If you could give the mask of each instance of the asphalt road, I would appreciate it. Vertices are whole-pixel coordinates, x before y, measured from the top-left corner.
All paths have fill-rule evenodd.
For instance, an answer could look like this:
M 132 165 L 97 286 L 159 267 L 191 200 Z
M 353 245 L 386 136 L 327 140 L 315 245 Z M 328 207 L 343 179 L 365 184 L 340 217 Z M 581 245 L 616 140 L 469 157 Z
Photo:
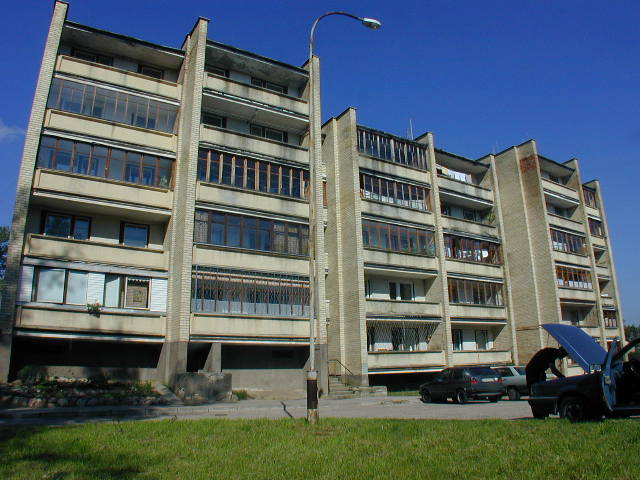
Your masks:
M 123 410 L 112 409 L 113 415 L 107 410 L 89 407 L 73 410 L 69 409 L 41 410 L 37 412 L 26 411 L 27 415 L 13 414 L 9 411 L 5 411 L 0 420 L 0 425 L 25 424 L 56 425 L 111 421 L 157 420 L 170 418 L 187 419 L 213 418 L 244 419 L 266 418 L 271 419 L 306 417 L 306 399 L 294 400 L 246 400 L 230 403 L 219 403 L 199 406 L 157 407 L 150 409 L 138 408 Z M 529 404 L 524 400 L 514 402 L 506 400 L 495 403 L 484 401 L 473 401 L 463 405 L 451 403 L 422 403 L 417 396 L 389 396 L 335 400 L 319 399 L 319 418 L 386 418 L 409 419 L 513 419 L 532 418 Z

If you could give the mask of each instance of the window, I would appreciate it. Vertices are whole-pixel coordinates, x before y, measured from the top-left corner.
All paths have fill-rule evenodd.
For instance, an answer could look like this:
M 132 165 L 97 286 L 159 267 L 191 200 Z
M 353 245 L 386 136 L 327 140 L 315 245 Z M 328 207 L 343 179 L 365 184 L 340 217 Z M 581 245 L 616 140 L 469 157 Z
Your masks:
M 562 217 L 567 218 L 571 218 L 571 209 L 559 207 L 551 204 L 550 203 L 546 203 L 547 211 L 548 213 Z
M 498 283 L 469 280 L 463 279 L 449 278 L 448 283 L 449 299 L 451 303 L 485 305 L 503 306 L 502 289 L 502 284 Z
M 552 241 L 553 249 L 557 251 L 582 255 L 585 255 L 586 249 L 585 239 L 583 236 L 577 235 L 554 229 L 550 229 Z
M 82 49 L 73 48 L 71 54 L 73 57 L 88 61 L 102 64 L 110 66 L 114 65 L 113 64 L 113 57 L 97 53 Z
M 103 304 L 105 307 L 109 307 L 116 308 L 120 307 L 121 289 L 121 276 L 113 274 L 106 274 L 105 278 L 104 299 Z
M 556 272 L 557 284 L 559 287 L 585 289 L 591 290 L 593 288 L 590 271 L 585 269 L 574 268 L 560 265 L 556 265 Z
M 389 298 L 392 300 L 414 300 L 414 291 L 412 283 L 405 283 L 389 282 Z
M 424 187 L 386 179 L 368 174 L 360 173 L 360 180 L 361 198 L 383 202 L 421 210 L 430 210 L 431 206 L 430 204 L 429 189 Z
M 427 170 L 426 149 L 426 145 L 416 143 L 369 130 L 358 128 L 357 134 L 358 140 L 358 148 L 360 152 L 380 159 L 397 163 L 423 170 Z
M 148 308 L 149 292 L 150 279 L 138 277 L 126 277 L 125 292 L 124 299 L 125 297 L 124 307 L 129 308 L 144 309 Z
M 442 166 L 438 166 L 437 171 L 438 175 L 445 176 L 465 183 L 474 184 L 472 175 L 470 174 L 458 171 Z
M 453 350 L 455 351 L 459 351 L 463 350 L 463 339 L 462 330 L 460 329 L 452 329 L 452 340 Z
M 444 235 L 445 253 L 447 258 L 498 265 L 502 264 L 500 244 L 488 241 L 469 238 L 446 234 Z
M 58 78 L 54 78 L 51 87 L 47 104 L 47 108 L 51 108 L 144 128 L 173 133 L 174 126 L 178 109 L 177 105 L 123 92 Z
M 309 283 L 307 278 L 298 276 L 271 274 L 262 274 L 204 267 L 195 267 L 192 276 L 192 311 L 207 313 L 232 313 L 265 316 L 308 317 L 309 313 Z
M 541 176 L 546 179 L 551 181 L 552 182 L 563 185 L 566 185 L 568 181 L 569 176 L 562 177 L 541 169 Z
M 48 136 L 42 136 L 38 157 L 38 167 L 72 172 L 85 175 L 122 181 L 144 185 L 166 188 L 170 188 L 174 164 L 173 160 L 153 155 L 144 154 L 80 142 L 71 141 Z
M 491 209 L 484 210 L 480 210 L 468 208 L 441 202 L 441 215 L 478 223 L 491 224 L 491 220 L 489 220 L 491 213 Z
M 65 214 L 59 214 L 46 212 L 42 232 L 45 235 L 60 237 L 71 238 L 79 240 L 88 240 L 90 235 L 90 218 Z
M 604 237 L 604 229 L 601 221 L 600 220 L 596 220 L 592 218 L 588 218 L 589 229 L 591 234 L 594 236 L 600 237 Z
M 147 247 L 149 238 L 149 226 L 145 225 L 128 223 L 121 223 L 121 244 L 134 247 Z
M 585 203 L 588 206 L 594 208 L 598 208 L 596 197 L 596 191 L 586 187 L 583 187 L 583 191 Z
M 159 79 L 163 79 L 164 75 L 164 71 L 161 69 L 147 65 L 141 64 L 138 67 L 138 73 L 155 78 Z
M 618 328 L 617 315 L 615 310 L 603 310 L 604 324 L 605 328 Z
M 486 350 L 488 349 L 488 345 L 489 335 L 487 330 L 475 330 L 475 334 L 476 350 Z
M 205 66 L 205 71 L 211 74 L 212 74 L 224 77 L 229 77 L 229 70 L 218 67 L 213 65 L 207 64 Z
M 251 79 L 251 84 L 255 86 L 267 89 L 283 94 L 287 94 L 288 90 L 286 86 L 281 85 L 265 80 L 253 77 Z
M 378 249 L 403 253 L 409 253 L 426 256 L 435 256 L 435 237 L 433 231 L 385 223 L 363 219 L 362 221 L 363 237 L 363 245 L 368 248 Z
M 202 114 L 202 123 L 212 126 L 222 128 L 226 128 L 226 118 L 212 113 L 204 112 Z
M 247 190 L 260 191 L 296 198 L 308 198 L 309 175 L 308 170 L 297 167 L 244 157 L 239 155 L 230 154 L 212 150 L 200 149 L 198 163 L 198 180 L 214 183 L 220 183 Z
M 400 351 L 408 352 L 421 351 L 427 351 L 429 342 L 435 330 L 435 325 L 427 322 L 381 321 L 367 322 L 367 347 L 369 352 Z
M 308 226 L 301 224 L 262 219 L 246 216 L 220 212 L 200 210 L 196 210 L 195 214 L 194 237 L 194 242 L 215 245 L 275 252 L 303 256 L 308 255 Z
M 250 124 L 250 131 L 251 135 L 262 137 L 267 139 L 279 142 L 286 143 L 288 142 L 288 136 L 287 132 L 271 128 L 253 124 Z
M 36 267 L 36 286 L 34 296 L 35 301 L 48 303 L 71 304 L 86 305 L 87 283 L 87 272 L 54 268 Z

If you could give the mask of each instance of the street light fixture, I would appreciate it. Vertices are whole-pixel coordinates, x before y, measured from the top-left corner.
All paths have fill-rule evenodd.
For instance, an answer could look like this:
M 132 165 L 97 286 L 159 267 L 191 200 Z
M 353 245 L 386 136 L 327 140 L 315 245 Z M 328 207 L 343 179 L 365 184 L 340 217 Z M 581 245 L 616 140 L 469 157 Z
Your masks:
M 318 283 L 317 279 L 319 275 L 324 275 L 324 267 L 320 273 L 317 267 L 319 258 L 323 259 L 320 263 L 324 266 L 324 224 L 323 216 L 316 213 L 323 209 L 322 198 L 318 193 L 322 188 L 322 177 L 318 174 L 321 164 L 321 116 L 320 83 L 319 72 L 316 80 L 316 61 L 314 55 L 314 34 L 318 22 L 324 18 L 333 15 L 345 16 L 360 21 L 365 27 L 375 30 L 381 27 L 381 21 L 372 18 L 360 17 L 343 11 L 332 11 L 319 16 L 313 23 L 310 34 L 309 69 L 309 161 L 310 177 L 309 222 L 310 229 L 309 242 L 309 253 L 310 263 L 309 267 L 310 289 L 310 347 L 309 370 L 307 374 L 307 422 L 316 423 L 318 419 L 318 391 L 315 353 L 317 314 L 319 310 L 320 300 L 317 289 Z M 319 59 L 317 59 L 317 66 L 319 66 Z

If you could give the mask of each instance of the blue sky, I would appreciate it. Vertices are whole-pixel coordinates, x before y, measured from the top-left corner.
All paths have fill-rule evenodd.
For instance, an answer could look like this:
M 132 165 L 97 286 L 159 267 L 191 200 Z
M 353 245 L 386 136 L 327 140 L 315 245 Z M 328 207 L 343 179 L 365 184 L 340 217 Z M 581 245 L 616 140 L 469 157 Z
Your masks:
M 433 131 L 437 146 L 474 159 L 534 137 L 540 153 L 557 161 L 579 158 L 584 181 L 599 178 L 604 192 L 626 322 L 640 323 L 640 297 L 635 273 L 640 271 L 640 256 L 634 238 L 640 237 L 640 230 L 634 196 L 640 184 L 640 165 L 637 152 L 640 148 L 640 28 L 640 1 L 624 0 L 605 2 L 588 0 L 454 1 L 244 1 L 76 0 L 70 3 L 69 19 L 178 48 L 199 15 L 211 19 L 209 38 L 300 66 L 308 53 L 308 32 L 313 19 L 326 11 L 344 10 L 381 19 L 384 25 L 377 33 L 363 28 L 350 19 L 336 17 L 323 20 L 316 33 L 316 52 L 322 59 L 323 118 L 338 114 L 348 106 L 356 106 L 361 124 L 405 136 L 411 119 L 415 134 Z M 52 7 L 50 0 L 27 0 L 6 3 L 0 23 L 3 73 L 0 84 L 0 160 L 4 166 L 0 181 L 0 224 L 10 224 L 23 139 Z

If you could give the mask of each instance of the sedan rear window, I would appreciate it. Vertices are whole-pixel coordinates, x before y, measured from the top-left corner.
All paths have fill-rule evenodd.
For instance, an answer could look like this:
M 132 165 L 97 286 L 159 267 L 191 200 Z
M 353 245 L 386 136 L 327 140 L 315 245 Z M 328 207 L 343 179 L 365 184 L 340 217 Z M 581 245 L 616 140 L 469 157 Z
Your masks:
M 515 367 L 515 368 L 518 373 L 522 375 L 526 375 L 526 372 L 524 367 Z
M 473 367 L 468 369 L 469 373 L 473 376 L 498 376 L 497 372 L 490 368 L 486 367 Z

